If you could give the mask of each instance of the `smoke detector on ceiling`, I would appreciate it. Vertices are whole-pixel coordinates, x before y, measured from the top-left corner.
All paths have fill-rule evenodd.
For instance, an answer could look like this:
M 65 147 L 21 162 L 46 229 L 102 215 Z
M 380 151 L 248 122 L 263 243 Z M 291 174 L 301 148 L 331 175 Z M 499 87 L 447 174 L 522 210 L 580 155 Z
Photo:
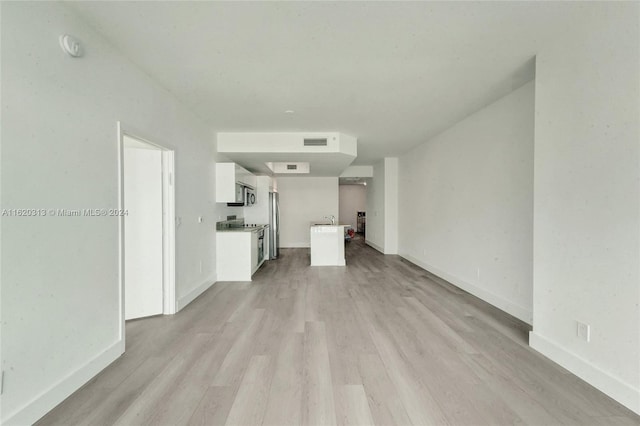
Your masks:
M 83 53 L 79 40 L 72 36 L 67 34 L 64 34 L 59 37 L 59 41 L 60 45 L 64 52 L 73 57 L 81 57 Z

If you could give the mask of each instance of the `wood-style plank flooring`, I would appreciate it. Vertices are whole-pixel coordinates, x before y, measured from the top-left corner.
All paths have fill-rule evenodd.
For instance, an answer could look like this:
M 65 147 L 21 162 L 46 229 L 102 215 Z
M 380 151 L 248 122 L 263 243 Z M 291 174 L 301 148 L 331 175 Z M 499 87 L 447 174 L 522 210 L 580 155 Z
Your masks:
M 528 326 L 396 256 L 384 256 L 357 240 L 347 244 L 347 267 L 310 267 L 307 249 L 284 249 L 280 260 L 267 262 L 250 283 L 218 283 L 177 315 L 132 321 L 126 325 L 127 350 L 124 355 L 37 423 L 41 425 L 300 425 L 501 425 L 639 425 L 640 418 L 603 394 L 527 347 Z

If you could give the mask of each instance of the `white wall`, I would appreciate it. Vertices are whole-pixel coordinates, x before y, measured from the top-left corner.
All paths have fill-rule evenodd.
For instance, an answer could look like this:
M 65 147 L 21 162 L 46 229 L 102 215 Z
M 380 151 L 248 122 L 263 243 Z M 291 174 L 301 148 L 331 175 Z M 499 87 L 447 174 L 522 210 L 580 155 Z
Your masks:
M 400 254 L 405 257 L 490 303 L 529 323 L 532 318 L 532 251 L 534 84 L 530 82 L 501 99 L 470 116 L 429 141 L 410 151 L 400 158 L 400 220 Z
M 574 22 L 563 38 L 557 39 L 537 56 L 535 149 L 534 268 L 534 319 L 530 345 L 640 414 L 640 211 L 639 198 L 640 156 L 639 23 L 640 5 L 636 2 L 602 5 L 587 18 Z M 591 341 L 587 343 L 576 336 L 576 320 L 591 324 Z
M 217 212 L 214 200 L 213 131 L 116 51 L 63 4 L 50 2 L 2 2 L 2 109 L 2 208 L 114 208 L 118 206 L 117 121 L 122 120 L 155 142 L 176 150 L 176 214 L 183 222 L 177 229 L 177 292 L 183 305 L 215 280 L 215 244 L 213 226 Z M 118 281 L 118 220 L 113 217 L 47 217 L 35 218 L 2 218 L 2 365 L 5 373 L 2 407 L 2 422 L 30 424 L 122 353 L 123 343 L 120 335 Z M 58 47 L 58 35 L 69 32 L 81 40 L 86 52 L 83 58 L 70 58 Z M 204 223 L 198 224 L 197 216 L 204 216 Z M 199 261 L 203 262 L 203 273 L 199 273 Z
M 384 160 L 373 165 L 373 178 L 367 179 L 366 202 L 367 220 L 365 240 L 367 244 L 375 248 L 380 252 L 384 252 L 385 238 L 384 225 L 385 205 L 384 201 L 385 193 L 385 177 Z
M 399 162 L 398 158 L 385 158 L 384 161 L 384 212 L 384 254 L 398 254 L 398 241 L 399 225 L 398 220 L 399 200 L 398 196 L 399 190 Z
M 339 213 L 339 194 L 337 177 L 278 177 L 278 188 L 280 207 L 280 246 L 284 248 L 297 247 L 309 247 L 310 241 L 310 223 L 317 221 L 326 221 L 323 217 L 333 215 L 338 219 Z
M 345 184 L 343 185 L 339 185 L 339 222 L 342 224 L 349 224 L 353 227 L 354 231 L 357 230 L 357 211 L 366 211 L 366 187 L 361 184 Z
M 367 226 L 365 238 L 366 243 L 384 254 L 398 254 L 398 186 L 399 164 L 398 158 L 386 158 L 373 165 L 373 177 L 367 180 Z

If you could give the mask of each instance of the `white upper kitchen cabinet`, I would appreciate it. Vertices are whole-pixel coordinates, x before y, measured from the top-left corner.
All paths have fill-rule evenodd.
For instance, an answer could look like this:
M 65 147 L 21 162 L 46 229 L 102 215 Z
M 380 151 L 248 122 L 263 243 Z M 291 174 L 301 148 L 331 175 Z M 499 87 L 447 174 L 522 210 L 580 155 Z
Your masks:
M 269 201 L 269 192 L 272 192 L 274 179 L 269 176 L 256 176 L 257 183 L 255 188 L 256 202 L 254 205 L 249 208 L 245 208 L 243 213 L 244 215 L 245 223 L 264 224 L 269 224 L 269 212 L 270 208 Z
M 237 164 L 233 163 L 235 164 L 235 174 L 236 182 L 252 187 L 255 190 L 257 182 L 256 180 L 256 176 L 247 170 Z
M 236 199 L 236 182 L 254 188 L 256 187 L 256 176 L 247 170 L 235 163 L 231 162 L 225 162 L 223 163 L 216 163 L 216 202 L 234 202 Z

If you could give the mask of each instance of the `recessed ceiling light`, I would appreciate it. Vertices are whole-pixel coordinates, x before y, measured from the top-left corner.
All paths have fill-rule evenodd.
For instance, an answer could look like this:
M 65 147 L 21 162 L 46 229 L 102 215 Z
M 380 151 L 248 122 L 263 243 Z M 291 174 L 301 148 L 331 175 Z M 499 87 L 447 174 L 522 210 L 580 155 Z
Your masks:
M 295 112 L 292 110 L 286 110 L 285 113 L 288 114 L 292 114 Z

